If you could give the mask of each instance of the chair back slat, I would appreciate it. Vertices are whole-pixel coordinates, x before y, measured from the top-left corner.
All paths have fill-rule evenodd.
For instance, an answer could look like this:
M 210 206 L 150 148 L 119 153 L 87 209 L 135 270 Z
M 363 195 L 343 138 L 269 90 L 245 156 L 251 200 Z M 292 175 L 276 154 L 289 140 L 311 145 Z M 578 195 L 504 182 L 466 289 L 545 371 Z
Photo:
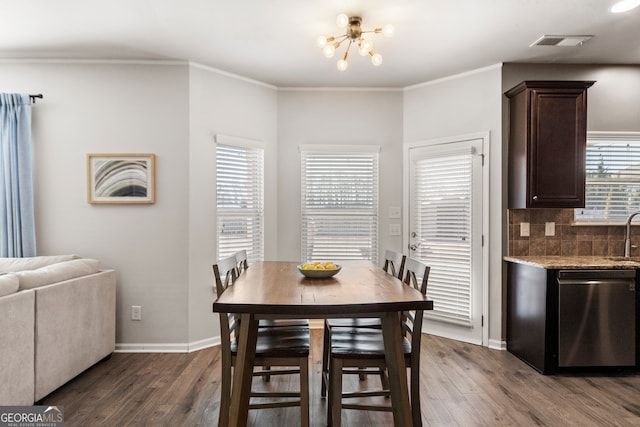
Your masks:
M 213 267 L 215 282 L 215 292 L 219 298 L 225 290 L 233 284 L 238 276 L 236 258 L 235 254 L 220 260 Z M 230 351 L 230 345 L 232 338 L 232 334 L 238 335 L 239 329 L 239 317 L 232 313 L 219 313 L 220 317 L 221 340 L 223 351 Z
M 238 275 L 245 271 L 249 267 L 248 262 L 247 256 L 247 252 L 246 250 L 237 251 L 235 255 L 236 259 L 237 269 Z
M 385 261 L 383 267 L 384 271 L 385 271 L 402 280 L 406 257 L 406 256 L 401 253 L 389 250 L 385 250 Z
M 426 296 L 428 278 L 430 271 L 430 267 L 423 263 L 412 258 L 407 258 L 405 264 L 405 269 L 403 282 L 407 285 L 412 287 Z M 415 310 L 417 311 L 403 312 L 401 316 L 402 325 L 402 329 L 406 331 L 411 342 L 412 348 L 416 350 L 417 356 L 419 359 L 419 354 L 423 316 L 423 310 Z
M 404 283 L 413 287 L 424 295 L 426 295 L 427 285 L 430 267 L 423 263 L 412 258 L 407 258 L 405 263 L 404 272 L 404 277 L 403 281 Z
M 234 282 L 238 275 L 237 268 L 236 256 L 232 255 L 218 261 L 218 263 L 213 265 L 216 286 L 215 290 L 218 297 Z

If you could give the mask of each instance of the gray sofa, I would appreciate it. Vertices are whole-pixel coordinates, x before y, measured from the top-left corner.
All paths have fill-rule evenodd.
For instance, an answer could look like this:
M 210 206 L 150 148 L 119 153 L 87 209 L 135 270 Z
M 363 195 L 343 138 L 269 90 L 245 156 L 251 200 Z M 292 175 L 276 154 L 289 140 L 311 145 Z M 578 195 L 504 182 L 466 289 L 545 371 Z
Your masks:
M 71 256 L 55 256 L 18 259 L 0 257 L 0 405 L 30 405 L 40 400 L 88 368 L 111 354 L 115 348 L 116 275 L 114 270 L 99 270 L 99 261 Z

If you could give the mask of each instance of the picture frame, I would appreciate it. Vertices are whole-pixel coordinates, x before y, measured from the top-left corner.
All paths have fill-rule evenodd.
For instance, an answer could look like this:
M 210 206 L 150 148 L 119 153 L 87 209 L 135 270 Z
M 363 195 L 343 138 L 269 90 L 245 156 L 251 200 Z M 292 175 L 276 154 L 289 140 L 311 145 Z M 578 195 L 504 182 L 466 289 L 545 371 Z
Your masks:
M 91 204 L 155 204 L 156 166 L 156 155 L 149 153 L 88 153 L 87 158 L 87 201 Z

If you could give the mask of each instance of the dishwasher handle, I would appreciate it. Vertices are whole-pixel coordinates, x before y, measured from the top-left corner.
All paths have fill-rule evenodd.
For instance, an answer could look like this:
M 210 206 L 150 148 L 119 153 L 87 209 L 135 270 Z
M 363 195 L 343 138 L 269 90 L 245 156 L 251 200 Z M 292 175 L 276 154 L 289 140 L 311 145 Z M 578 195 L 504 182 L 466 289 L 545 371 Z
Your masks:
M 558 271 L 558 280 L 583 280 L 604 280 L 608 281 L 613 280 L 624 280 L 635 279 L 636 275 L 636 270 L 619 270 L 613 269 L 611 270 L 562 270 Z
M 558 279 L 558 284 L 563 286 L 567 285 L 569 286 L 592 285 L 629 285 L 629 291 L 635 291 L 635 279 L 614 279 L 606 280 L 608 279 L 589 280 L 585 279 L 575 280 L 566 280 Z

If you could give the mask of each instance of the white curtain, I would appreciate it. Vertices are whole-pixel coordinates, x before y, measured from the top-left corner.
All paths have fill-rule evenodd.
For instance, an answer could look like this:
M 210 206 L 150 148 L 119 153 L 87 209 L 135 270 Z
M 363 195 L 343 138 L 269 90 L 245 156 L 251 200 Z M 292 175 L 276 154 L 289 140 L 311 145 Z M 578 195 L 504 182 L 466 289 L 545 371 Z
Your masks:
M 28 94 L 4 94 L 0 95 L 0 257 L 21 257 L 36 256 L 36 251 L 32 174 L 31 145 L 31 101 Z

